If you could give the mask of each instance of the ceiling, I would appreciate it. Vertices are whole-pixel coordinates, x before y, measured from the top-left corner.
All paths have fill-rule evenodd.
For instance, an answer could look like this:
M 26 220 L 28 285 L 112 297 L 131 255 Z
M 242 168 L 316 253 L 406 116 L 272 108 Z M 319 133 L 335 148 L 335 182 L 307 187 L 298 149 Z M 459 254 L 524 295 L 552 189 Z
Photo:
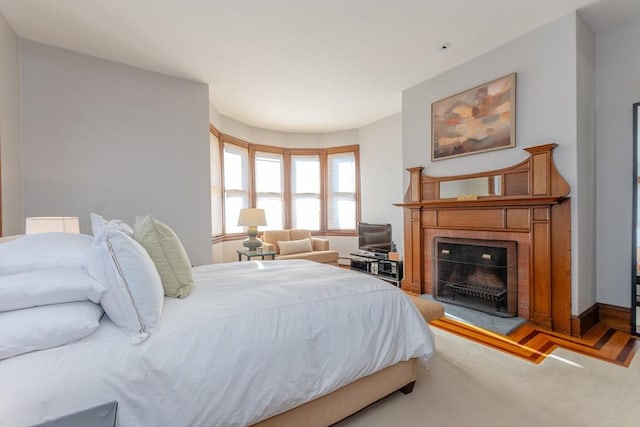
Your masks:
M 585 7 L 585 19 L 595 28 L 611 25 L 631 12 L 640 12 L 640 0 L 343 0 L 27 0 L 0 0 L 0 10 L 20 37 L 151 70 L 208 84 L 211 102 L 221 114 L 252 126 L 281 131 L 326 132 L 360 127 L 401 111 L 402 91 L 568 13 Z M 439 49 L 446 42 L 448 49 Z

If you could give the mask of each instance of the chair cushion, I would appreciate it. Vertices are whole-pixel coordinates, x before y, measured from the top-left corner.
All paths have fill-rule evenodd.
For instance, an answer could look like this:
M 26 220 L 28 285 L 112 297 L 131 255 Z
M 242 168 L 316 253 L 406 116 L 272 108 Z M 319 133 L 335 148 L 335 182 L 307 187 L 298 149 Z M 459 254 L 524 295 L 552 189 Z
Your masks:
M 313 251 L 312 243 L 310 238 L 306 238 L 304 239 L 297 240 L 279 241 L 277 242 L 280 249 L 280 254 L 285 255 L 296 254 Z
M 326 251 L 316 251 L 287 255 L 280 255 L 275 258 L 279 260 L 292 259 L 304 259 L 321 263 L 337 265 L 338 261 L 339 255 L 338 251 L 334 250 L 330 250 Z
M 330 243 L 328 239 L 314 237 L 314 238 L 311 239 L 314 252 L 315 251 L 320 251 L 329 250 L 330 248 Z
M 311 233 L 309 230 L 301 229 L 290 229 L 289 232 L 290 240 L 299 240 L 307 238 L 312 238 Z
M 267 243 L 274 245 L 277 253 L 279 253 L 280 249 L 278 245 L 278 241 L 286 241 L 291 240 L 289 233 L 289 230 L 268 230 L 263 232 L 262 240 Z

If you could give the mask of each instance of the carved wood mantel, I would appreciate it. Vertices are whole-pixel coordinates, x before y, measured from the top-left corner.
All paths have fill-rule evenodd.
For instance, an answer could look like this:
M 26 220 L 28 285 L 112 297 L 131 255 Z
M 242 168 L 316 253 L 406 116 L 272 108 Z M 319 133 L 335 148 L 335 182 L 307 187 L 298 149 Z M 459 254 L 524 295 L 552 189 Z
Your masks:
M 551 155 L 557 144 L 553 143 L 524 149 L 530 154 L 528 159 L 514 166 L 482 173 L 443 177 L 422 175 L 422 167 L 409 168 L 410 182 L 404 202 L 396 205 L 404 208 L 404 231 L 405 271 L 402 286 L 406 291 L 417 294 L 432 292 L 434 238 L 439 237 L 517 241 L 518 263 L 518 315 L 541 327 L 571 335 L 571 214 L 568 184 L 556 169 Z M 488 177 L 492 195 L 462 198 L 441 198 L 442 183 L 464 179 Z

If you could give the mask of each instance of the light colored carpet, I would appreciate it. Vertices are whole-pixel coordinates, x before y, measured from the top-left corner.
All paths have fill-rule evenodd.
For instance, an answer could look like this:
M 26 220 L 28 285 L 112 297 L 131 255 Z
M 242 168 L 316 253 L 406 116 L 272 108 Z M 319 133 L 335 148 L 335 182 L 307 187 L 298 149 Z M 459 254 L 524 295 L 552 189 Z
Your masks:
M 430 370 L 420 369 L 413 393 L 406 395 L 397 392 L 336 425 L 342 427 L 466 427 L 500 427 L 504 426 L 533 427 L 610 427 L 640 426 L 640 362 L 636 356 L 628 369 L 559 348 L 539 366 L 432 327 L 436 338 L 436 353 Z

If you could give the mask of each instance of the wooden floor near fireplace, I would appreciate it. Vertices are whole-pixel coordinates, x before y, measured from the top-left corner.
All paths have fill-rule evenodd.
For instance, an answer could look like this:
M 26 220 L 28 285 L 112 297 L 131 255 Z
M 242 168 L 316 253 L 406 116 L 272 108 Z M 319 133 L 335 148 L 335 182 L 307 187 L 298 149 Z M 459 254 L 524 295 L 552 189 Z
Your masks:
M 540 328 L 528 323 L 519 328 L 508 336 L 499 335 L 481 328 L 447 318 L 443 318 L 430 322 L 430 325 L 494 348 L 537 364 L 543 362 L 557 346 L 621 366 L 628 367 L 632 360 L 640 343 L 640 341 L 626 332 L 622 332 L 607 326 L 601 323 L 595 326 L 582 338 L 577 338 L 556 333 Z

